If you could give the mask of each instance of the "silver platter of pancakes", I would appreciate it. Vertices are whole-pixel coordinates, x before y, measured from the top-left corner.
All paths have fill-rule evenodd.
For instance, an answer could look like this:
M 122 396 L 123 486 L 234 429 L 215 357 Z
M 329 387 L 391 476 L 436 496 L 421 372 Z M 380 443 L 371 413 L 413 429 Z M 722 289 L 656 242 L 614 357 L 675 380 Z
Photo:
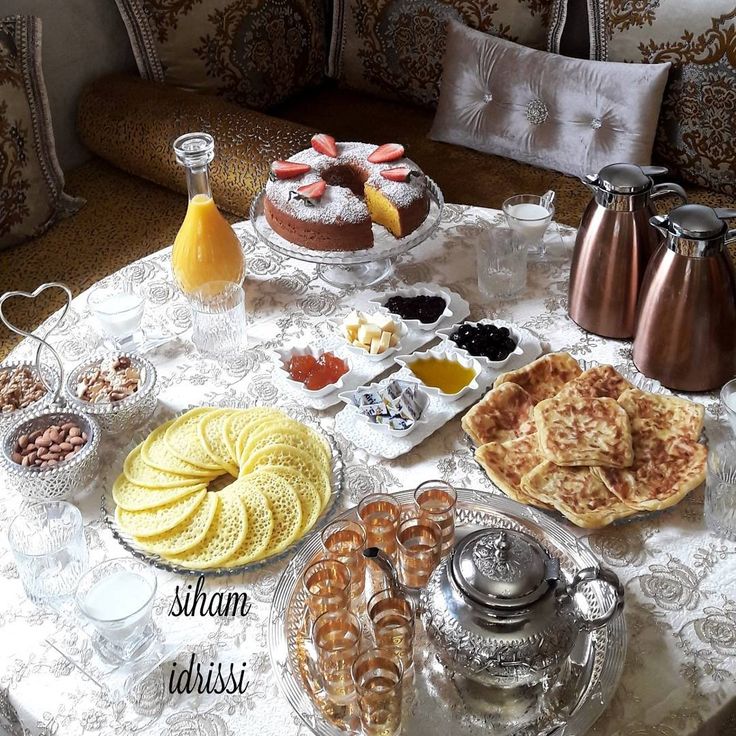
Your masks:
M 196 407 L 153 429 L 128 454 L 119 475 L 103 497 L 103 516 L 121 545 L 136 556 L 169 571 L 208 574 L 235 574 L 286 552 L 327 516 L 342 488 L 343 462 L 334 440 L 311 421 L 298 421 L 277 408 L 257 406 L 248 408 Z
M 578 527 L 599 528 L 636 514 L 666 509 L 676 504 L 705 481 L 708 448 L 701 442 L 705 407 L 667 393 L 659 384 L 620 366 L 580 363 L 567 353 L 550 353 L 517 370 L 499 375 L 490 391 L 463 416 L 462 427 L 476 445 L 475 457 L 490 479 L 504 494 L 523 504 L 559 512 Z

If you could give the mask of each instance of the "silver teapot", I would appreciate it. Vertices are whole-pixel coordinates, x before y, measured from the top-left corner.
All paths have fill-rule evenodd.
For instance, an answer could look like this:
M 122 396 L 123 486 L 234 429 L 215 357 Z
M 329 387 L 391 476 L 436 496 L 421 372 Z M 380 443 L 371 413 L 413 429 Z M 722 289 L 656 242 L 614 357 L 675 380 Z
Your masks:
M 401 584 L 391 559 L 377 548 L 366 548 L 364 555 L 378 564 L 388 576 L 392 589 L 412 600 L 424 623 L 425 629 L 439 659 L 448 670 L 481 684 L 496 687 L 515 687 L 536 684 L 556 674 L 574 647 L 579 632 L 602 627 L 622 611 L 625 593 L 616 575 L 607 569 L 587 568 L 580 570 L 569 584 L 561 574 L 559 561 L 551 557 L 538 541 L 524 532 L 499 528 L 487 528 L 472 532 L 457 543 L 452 553 L 439 563 L 424 589 L 408 588 Z M 595 618 L 587 618 L 574 599 L 579 586 L 590 581 L 599 581 L 610 586 L 613 592 L 612 602 L 607 611 Z

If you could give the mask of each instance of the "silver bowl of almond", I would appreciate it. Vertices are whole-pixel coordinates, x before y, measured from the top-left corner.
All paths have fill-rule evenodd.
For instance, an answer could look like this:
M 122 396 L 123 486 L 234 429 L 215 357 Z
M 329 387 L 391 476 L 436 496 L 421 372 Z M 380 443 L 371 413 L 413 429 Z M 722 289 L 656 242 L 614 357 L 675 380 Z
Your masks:
M 153 414 L 157 403 L 156 371 L 151 362 L 136 354 L 115 352 L 98 355 L 75 367 L 67 376 L 64 388 L 65 399 L 70 409 L 94 416 L 103 432 L 114 434 L 135 429 Z
M 41 365 L 41 374 L 32 361 L 16 361 L 0 364 L 0 429 L 8 427 L 53 402 L 54 398 L 53 388 L 50 392 L 49 387 L 58 387 L 59 377 L 57 371 L 46 365 Z
M 35 501 L 67 499 L 93 479 L 99 464 L 99 427 L 92 417 L 63 409 L 42 409 L 13 424 L 3 435 L 0 462 L 4 472 L 6 482 L 26 498 Z

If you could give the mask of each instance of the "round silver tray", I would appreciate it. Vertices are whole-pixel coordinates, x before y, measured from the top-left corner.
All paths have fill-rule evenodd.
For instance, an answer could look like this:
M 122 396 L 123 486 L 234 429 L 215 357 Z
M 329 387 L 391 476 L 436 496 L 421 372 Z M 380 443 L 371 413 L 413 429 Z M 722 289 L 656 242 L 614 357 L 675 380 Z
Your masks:
M 114 538 L 121 544 L 123 548 L 137 558 L 147 562 L 157 568 L 179 574 L 215 577 L 230 576 L 253 570 L 291 555 L 309 538 L 308 536 L 298 540 L 277 555 L 243 565 L 229 568 L 223 567 L 196 570 L 179 565 L 151 552 L 146 551 L 139 547 L 134 537 L 120 527 L 115 517 L 115 509 L 116 505 L 112 496 L 112 483 L 108 483 L 102 495 L 101 504 L 102 518 L 111 531 Z M 332 458 L 331 482 L 332 492 L 328 505 L 322 512 L 313 529 L 319 529 L 335 514 L 343 489 L 344 464 L 341 452 L 333 436 L 325 431 L 316 421 L 300 413 L 299 420 L 320 434 L 330 447 Z M 146 438 L 149 430 L 139 430 L 136 434 L 134 440 L 127 448 L 123 458 L 136 446 Z M 244 407 L 221 406 L 216 408 L 249 408 Z M 157 426 L 161 423 L 160 419 L 155 422 Z
M 445 672 L 432 654 L 422 626 L 417 622 L 413 684 L 407 687 L 412 695 L 405 699 L 402 726 L 402 736 L 421 736 L 444 733 L 456 736 L 565 736 L 582 736 L 606 709 L 616 690 L 624 664 L 627 645 L 625 617 L 619 616 L 605 627 L 593 632 L 581 632 L 561 676 L 545 693 L 540 688 L 502 691 L 479 687 Z M 275 590 L 269 619 L 268 642 L 270 657 L 279 688 L 298 716 L 316 736 L 339 736 L 356 729 L 357 717 L 354 705 L 337 707 L 327 702 L 315 680 L 306 625 L 306 602 L 301 580 L 304 569 L 321 551 L 319 535 L 311 534 L 284 571 Z M 538 511 L 501 496 L 470 489 L 458 489 L 456 528 L 459 535 L 490 525 L 523 530 L 538 539 L 552 555 L 559 559 L 563 573 L 570 579 L 578 569 L 599 564 L 588 547 L 558 523 Z M 589 615 L 598 615 L 610 606 L 609 593 L 605 586 L 587 586 L 580 603 Z M 407 507 L 413 502 L 413 489 L 393 494 Z M 358 519 L 355 507 L 339 518 Z
M 324 281 L 341 288 L 364 287 L 376 284 L 391 275 L 393 268 L 393 260 L 427 240 L 438 229 L 444 207 L 444 198 L 440 189 L 432 179 L 426 177 L 430 205 L 427 217 L 417 229 L 405 237 L 397 239 L 381 226 L 373 224 L 374 244 L 372 248 L 353 251 L 321 251 L 307 248 L 289 241 L 274 232 L 266 219 L 264 209 L 265 190 L 258 194 L 252 203 L 249 217 L 257 237 L 264 243 L 279 254 L 307 262 L 318 264 L 318 273 Z

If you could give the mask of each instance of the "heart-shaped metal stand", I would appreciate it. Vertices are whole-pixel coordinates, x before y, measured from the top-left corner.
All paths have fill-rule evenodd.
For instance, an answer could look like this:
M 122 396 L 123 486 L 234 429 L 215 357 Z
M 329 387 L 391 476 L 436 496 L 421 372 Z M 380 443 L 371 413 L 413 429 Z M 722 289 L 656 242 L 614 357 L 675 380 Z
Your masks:
M 35 358 L 35 366 L 39 376 L 47 390 L 53 396 L 51 404 L 58 405 L 61 392 L 64 381 L 64 371 L 62 361 L 58 353 L 47 341 L 49 336 L 63 321 L 71 305 L 72 299 L 72 293 L 67 285 L 56 282 L 52 282 L 39 285 L 33 292 L 15 291 L 6 292 L 0 296 L 0 320 L 8 329 L 22 337 L 29 338 L 38 342 Z M 63 291 L 66 297 L 66 303 L 61 310 L 57 319 L 46 330 L 42 336 L 25 331 L 12 323 L 7 317 L 4 311 L 5 303 L 10 299 L 16 297 L 34 299 L 46 290 L 56 288 Z M 59 371 L 59 382 L 57 386 L 50 386 L 47 382 L 41 367 L 41 353 L 44 346 L 51 353 L 58 365 Z

